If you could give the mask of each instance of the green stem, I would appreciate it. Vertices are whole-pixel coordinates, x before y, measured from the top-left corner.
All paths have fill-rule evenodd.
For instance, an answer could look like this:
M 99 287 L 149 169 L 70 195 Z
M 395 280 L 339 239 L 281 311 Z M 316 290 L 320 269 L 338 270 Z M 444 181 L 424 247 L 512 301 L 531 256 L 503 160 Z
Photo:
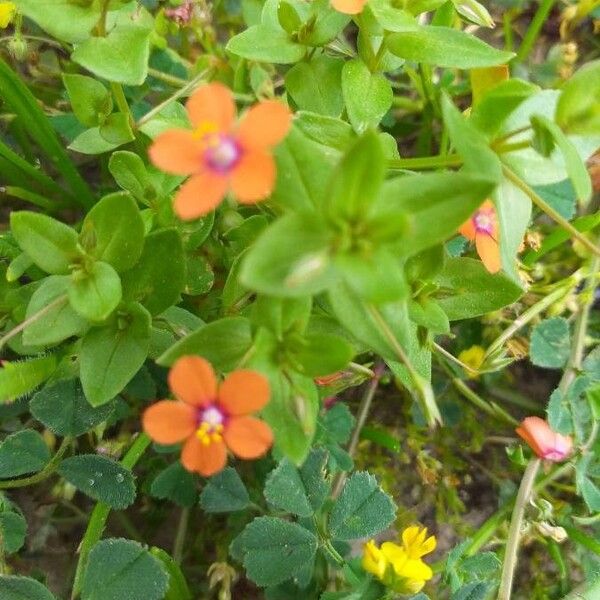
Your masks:
M 35 205 L 43 209 L 48 212 L 53 213 L 66 206 L 58 201 L 54 201 L 29 190 L 20 187 L 12 186 L 7 186 L 5 187 L 0 187 L 0 192 L 12 197 L 20 199 Z
M 595 254 L 600 256 L 600 249 L 587 238 L 583 235 L 569 222 L 536 193 L 532 188 L 504 164 L 502 168 L 505 176 L 510 181 L 530 198 L 533 203 L 551 218 L 589 250 Z
M 448 155 L 424 157 L 408 158 L 392 159 L 388 161 L 389 168 L 393 170 L 407 170 L 436 169 L 442 167 L 455 167 L 463 164 L 463 160 L 457 153 Z
M 25 478 L 0 481 L 0 489 L 14 489 L 36 484 L 50 477 L 57 469 L 63 456 L 70 445 L 72 441 L 72 437 L 65 437 L 57 451 L 51 459 L 42 470 L 35 474 Z
M 111 509 L 108 505 L 98 501 L 89 520 L 88 525 L 80 546 L 80 554 L 78 562 L 71 596 L 71 600 L 77 598 L 81 590 L 86 567 L 89 554 L 94 545 L 99 541 L 104 531 L 107 519 Z M 121 465 L 128 469 L 132 469 L 144 453 L 152 441 L 145 433 L 141 433 L 135 440 L 126 454 L 121 461 Z
M 190 515 L 190 508 L 187 507 L 182 508 L 173 547 L 173 551 L 172 556 L 175 563 L 181 564 L 183 556 L 183 552 Z
M 542 0 L 517 52 L 516 61 L 523 62 L 529 55 L 535 44 L 544 24 L 554 5 L 555 0 Z
M 540 468 L 541 462 L 540 458 L 535 458 L 528 463 L 521 482 L 513 511 L 507 540 L 505 553 L 498 596 L 498 600 L 510 600 L 514 573 L 517 563 L 517 556 L 521 533 L 521 530 L 525 509 L 529 501 L 533 488 L 536 476 Z

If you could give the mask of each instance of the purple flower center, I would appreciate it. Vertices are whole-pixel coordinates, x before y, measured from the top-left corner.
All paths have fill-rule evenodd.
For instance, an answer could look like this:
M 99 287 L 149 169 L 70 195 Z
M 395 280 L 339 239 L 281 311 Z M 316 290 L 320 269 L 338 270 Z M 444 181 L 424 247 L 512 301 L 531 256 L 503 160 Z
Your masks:
M 240 160 L 242 151 L 239 145 L 235 139 L 229 136 L 221 134 L 210 136 L 205 153 L 205 159 L 208 166 L 213 170 L 223 174 L 229 172 Z
M 492 236 L 493 232 L 494 224 L 493 215 L 487 212 L 482 211 L 478 211 L 475 215 L 472 220 L 475 228 L 478 233 L 484 233 Z
M 218 406 L 214 405 L 210 405 L 207 407 L 200 410 L 199 417 L 199 424 L 206 424 L 211 431 L 217 429 L 224 424 L 226 418 L 224 413 Z

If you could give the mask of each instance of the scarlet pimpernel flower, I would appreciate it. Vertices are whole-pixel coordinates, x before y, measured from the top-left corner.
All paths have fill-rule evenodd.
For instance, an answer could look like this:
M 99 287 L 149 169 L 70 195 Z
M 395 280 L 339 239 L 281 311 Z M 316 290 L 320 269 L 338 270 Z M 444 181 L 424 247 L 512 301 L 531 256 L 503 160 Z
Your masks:
M 427 537 L 427 528 L 422 529 L 417 526 L 411 526 L 403 531 L 401 545 L 390 542 L 385 542 L 379 547 L 372 540 L 365 544 L 362 561 L 363 568 L 376 577 L 386 586 L 399 593 L 414 594 L 422 589 L 426 581 L 433 577 L 433 573 L 430 567 L 422 560 L 423 556 L 435 550 L 437 539 L 433 536 Z
M 542 459 L 554 462 L 560 462 L 566 460 L 571 454 L 573 450 L 573 442 L 571 437 L 563 435 L 552 430 L 547 422 L 539 417 L 532 416 L 524 419 L 516 430 L 518 434 L 531 448 L 536 455 Z
M 169 386 L 177 400 L 161 400 L 147 409 L 143 416 L 143 428 L 152 440 L 160 444 L 172 444 L 184 442 L 181 455 L 181 462 L 186 469 L 208 477 L 222 470 L 227 463 L 227 449 L 241 459 L 255 459 L 265 454 L 272 445 L 273 435 L 268 425 L 261 420 L 249 415 L 264 407 L 268 403 L 270 394 L 268 380 L 259 373 L 249 370 L 238 370 L 231 372 L 219 386 L 212 366 L 205 359 L 195 356 L 183 356 L 175 363 L 169 373 L 168 380 Z
M 16 12 L 16 5 L 12 2 L 0 1 L 0 28 L 5 28 L 9 26 L 13 19 Z
M 368 0 L 331 0 L 332 6 L 339 12 L 346 14 L 352 15 L 359 14 L 363 9 L 367 1 Z
M 496 210 L 492 202 L 487 199 L 472 216 L 459 228 L 459 232 L 470 241 L 475 243 L 477 252 L 487 270 L 491 273 L 497 273 L 501 268 L 501 259 L 500 255 L 498 226 Z
M 193 130 L 179 129 L 168 130 L 157 137 L 149 150 L 150 159 L 160 169 L 173 174 L 191 176 L 177 192 L 174 201 L 174 210 L 181 219 L 189 220 L 201 217 L 216 208 L 229 190 L 241 204 L 252 204 L 265 199 L 270 195 L 275 185 L 276 169 L 271 150 L 286 136 L 291 124 L 291 114 L 287 106 L 276 100 L 263 101 L 252 106 L 236 125 L 235 118 L 236 109 L 231 90 L 219 83 L 211 83 L 198 88 L 189 98 L 186 107 Z

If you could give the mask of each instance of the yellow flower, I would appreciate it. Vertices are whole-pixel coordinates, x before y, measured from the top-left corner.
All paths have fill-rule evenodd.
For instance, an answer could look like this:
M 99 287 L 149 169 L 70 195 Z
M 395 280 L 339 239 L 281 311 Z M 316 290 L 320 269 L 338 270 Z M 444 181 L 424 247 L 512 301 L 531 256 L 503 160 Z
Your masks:
M 415 594 L 422 589 L 426 581 L 434 577 L 431 568 L 420 558 L 436 549 L 436 540 L 434 536 L 427 537 L 427 529 L 422 529 L 414 525 L 406 529 L 402 534 L 402 546 L 391 542 L 384 542 L 379 549 L 373 540 L 365 544 L 362 565 L 366 571 L 376 576 L 383 584 L 397 592 L 405 594 Z
M 384 577 L 388 564 L 386 559 L 381 549 L 378 548 L 373 540 L 372 540 L 365 544 L 362 562 L 363 569 L 381 579 Z
M 0 1 L 0 28 L 4 29 L 11 23 L 13 19 L 16 12 L 16 5 L 12 2 L 4 1 Z
M 474 345 L 460 353 L 458 357 L 459 361 L 474 370 L 464 370 L 468 378 L 473 379 L 478 379 L 479 375 L 477 372 L 483 363 L 485 356 L 485 349 L 478 345 Z

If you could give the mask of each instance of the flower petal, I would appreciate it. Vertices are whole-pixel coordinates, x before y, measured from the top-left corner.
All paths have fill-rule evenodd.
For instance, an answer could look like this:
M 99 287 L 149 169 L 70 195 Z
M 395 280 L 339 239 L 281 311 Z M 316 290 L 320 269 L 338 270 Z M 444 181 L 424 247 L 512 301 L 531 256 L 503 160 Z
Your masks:
M 279 101 L 263 101 L 251 107 L 241 120 L 238 130 L 238 139 L 243 148 L 268 148 L 274 146 L 283 140 L 289 131 L 291 124 L 292 114 L 288 107 Z
M 213 442 L 207 445 L 203 444 L 197 436 L 193 435 L 187 441 L 182 449 L 181 460 L 182 465 L 189 471 L 196 472 L 205 477 L 209 477 L 223 470 L 227 462 L 227 456 L 226 447 L 223 442 Z
M 160 169 L 169 173 L 180 175 L 189 175 L 201 170 L 203 162 L 203 148 L 194 137 L 192 132 L 182 129 L 172 129 L 160 134 L 154 141 L 148 151 L 151 162 Z
M 217 383 L 213 368 L 208 361 L 203 358 L 196 356 L 183 356 L 177 360 L 169 372 L 168 379 L 169 386 L 175 396 L 180 400 L 192 406 L 205 406 L 215 401 L 217 396 Z
M 227 423 L 223 434 L 225 442 L 231 451 L 237 456 L 244 459 L 255 459 L 265 454 L 271 446 L 273 442 L 273 434 L 269 426 L 262 421 L 253 417 L 243 416 L 233 418 Z
M 331 3 L 334 9 L 341 13 L 353 15 L 361 12 L 367 0 L 331 0 Z
M 266 377 L 255 371 L 247 370 L 236 370 L 227 376 L 219 388 L 218 394 L 219 402 L 225 409 L 228 414 L 232 416 L 246 415 L 261 409 L 268 403 L 270 395 L 270 390 L 269 383 Z
M 216 82 L 200 86 L 189 98 L 187 102 L 186 107 L 192 125 L 196 128 L 204 128 L 214 126 L 217 131 L 221 132 L 230 130 L 234 121 L 236 109 L 231 91 L 225 85 Z
M 174 210 L 178 217 L 184 220 L 190 220 L 198 218 L 209 213 L 219 205 L 226 193 L 228 185 L 227 180 L 223 175 L 208 170 L 204 172 L 194 176 L 181 186 L 176 195 L 174 201 Z
M 143 429 L 152 440 L 160 444 L 174 444 L 182 441 L 192 435 L 196 427 L 196 409 L 192 406 L 183 402 L 177 401 L 162 400 L 154 404 L 145 410 L 142 419 Z
M 484 233 L 477 233 L 475 240 L 477 252 L 489 273 L 497 273 L 501 268 L 501 262 L 500 251 L 498 243 L 492 236 Z
M 255 203 L 268 197 L 274 188 L 276 175 L 276 169 L 274 161 L 272 157 L 268 152 L 259 150 L 252 150 L 254 151 L 245 152 L 240 161 L 233 170 L 231 176 L 231 188 L 236 198 L 240 203 L 247 204 Z
M 470 241 L 474 241 L 475 239 L 476 231 L 472 216 L 460 226 L 458 230 L 460 234 Z

